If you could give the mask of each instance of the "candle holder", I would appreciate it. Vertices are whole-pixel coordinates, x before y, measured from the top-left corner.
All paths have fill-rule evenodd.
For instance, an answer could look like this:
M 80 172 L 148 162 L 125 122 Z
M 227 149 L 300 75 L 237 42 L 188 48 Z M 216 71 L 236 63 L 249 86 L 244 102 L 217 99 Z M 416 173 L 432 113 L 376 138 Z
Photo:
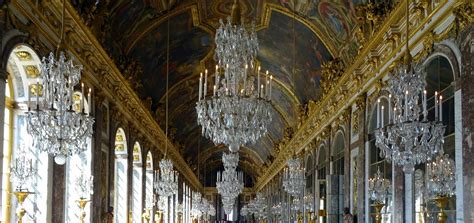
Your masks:
M 80 199 L 75 202 L 77 202 L 79 207 L 81 211 L 79 221 L 80 223 L 84 223 L 85 221 L 86 214 L 85 207 L 90 200 L 84 198 L 80 198 Z
M 298 210 L 297 217 L 297 222 L 299 223 L 303 223 L 303 216 L 301 212 L 299 211 Z
M 435 201 L 436 205 L 439 209 L 438 218 L 438 222 L 441 223 L 445 223 L 447 219 L 447 215 L 446 215 L 445 211 L 444 211 L 450 198 L 446 196 L 438 196 L 433 199 Z
M 307 222 L 310 223 L 315 223 L 316 221 L 314 217 L 314 212 L 312 211 L 308 211 L 307 214 Z
M 374 216 L 375 223 L 381 223 L 382 221 L 381 211 L 384 206 L 385 206 L 384 204 L 379 202 L 376 202 L 371 205 L 373 208 L 374 206 L 375 212 L 375 218 Z
M 145 208 L 143 214 L 142 213 L 143 222 L 148 223 L 150 222 L 151 214 L 151 209 L 149 208 Z
M 34 194 L 33 192 L 23 191 L 15 191 L 13 193 L 17 199 L 18 200 L 19 208 L 19 209 L 16 214 L 18 218 L 17 223 L 21 223 L 23 222 L 22 219 L 25 214 L 26 214 L 26 210 L 24 209 L 23 204 L 25 200 L 30 194 Z
M 155 215 L 155 223 L 163 223 L 163 212 L 162 210 L 158 210 Z

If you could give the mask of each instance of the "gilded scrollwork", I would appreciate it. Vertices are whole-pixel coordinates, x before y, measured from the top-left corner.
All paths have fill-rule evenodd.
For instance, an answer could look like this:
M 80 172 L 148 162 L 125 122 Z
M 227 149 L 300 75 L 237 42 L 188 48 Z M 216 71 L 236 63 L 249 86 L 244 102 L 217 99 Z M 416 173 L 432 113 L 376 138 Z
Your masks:
M 460 0 L 459 2 L 458 0 L 454 8 L 453 12 L 456 18 L 456 21 L 457 31 L 459 34 L 459 30 L 461 30 L 466 26 L 474 22 L 474 2 L 473 2 L 469 0 Z
M 335 59 L 331 60 L 330 60 L 322 64 L 321 81 L 321 87 L 323 94 L 323 95 L 328 93 L 336 85 L 340 77 L 343 75 L 344 71 L 344 66 L 342 60 L 338 58 Z

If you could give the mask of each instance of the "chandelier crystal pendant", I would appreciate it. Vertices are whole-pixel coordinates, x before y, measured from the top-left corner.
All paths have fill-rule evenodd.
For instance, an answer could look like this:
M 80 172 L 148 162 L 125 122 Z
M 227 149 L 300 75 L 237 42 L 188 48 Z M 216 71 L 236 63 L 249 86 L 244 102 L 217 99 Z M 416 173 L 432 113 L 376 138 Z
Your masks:
M 300 158 L 293 156 L 293 158 L 289 159 L 287 162 L 287 166 L 284 170 L 283 175 L 283 186 L 285 191 L 294 197 L 299 197 L 304 192 L 304 188 L 306 184 L 305 173 L 305 168 L 304 168 Z
M 14 154 L 14 158 L 10 168 L 11 178 L 12 176 L 12 182 L 16 187 L 16 191 L 27 191 L 26 186 L 34 175 L 36 175 L 36 170 L 33 166 L 33 161 L 31 157 L 27 154 L 23 145 L 19 149 L 17 153 Z
M 389 93 L 388 108 L 380 105 L 380 99 L 377 103 L 377 128 L 375 132 L 376 139 L 375 144 L 381 151 L 381 156 L 392 162 L 396 165 L 403 167 L 403 171 L 407 173 L 413 173 L 415 165 L 431 161 L 437 154 L 442 153 L 443 149 L 445 127 L 442 123 L 442 96 L 436 92 L 434 94 L 434 105 L 435 121 L 428 121 L 427 99 L 427 95 L 424 70 L 420 64 L 412 64 L 412 60 L 408 44 L 408 39 L 407 37 L 405 63 L 395 69 L 396 73 L 389 76 L 388 83 L 386 89 Z M 409 37 L 409 2 L 407 2 L 407 19 L 406 24 L 407 32 L 406 36 Z M 384 118 L 388 118 L 388 125 L 384 126 Z M 384 117 L 384 111 L 386 108 L 388 112 L 388 117 Z
M 215 69 L 213 91 L 212 97 L 207 95 L 208 87 L 212 85 L 208 79 L 208 71 L 204 71 L 204 78 L 202 72 L 199 82 L 199 98 L 196 107 L 198 124 L 202 126 L 202 134 L 217 144 L 226 144 L 232 152 L 237 152 L 240 146 L 249 143 L 253 144 L 267 132 L 267 127 L 271 121 L 271 89 L 273 77 L 267 73 L 261 79 L 260 67 L 256 68 L 254 64 L 258 49 L 258 42 L 254 23 L 247 32 L 245 25 L 240 23 L 240 7 L 238 1 L 234 1 L 232 21 L 229 17 L 226 24 L 220 19 L 220 26 L 216 33 L 215 39 L 216 45 L 215 58 L 218 63 Z
M 163 159 L 159 161 L 159 166 L 160 170 L 159 171 L 155 171 L 155 175 L 154 179 L 156 179 L 154 185 L 158 195 L 161 197 L 169 197 L 174 195 L 178 193 L 178 172 L 173 169 L 173 165 L 170 159 Z

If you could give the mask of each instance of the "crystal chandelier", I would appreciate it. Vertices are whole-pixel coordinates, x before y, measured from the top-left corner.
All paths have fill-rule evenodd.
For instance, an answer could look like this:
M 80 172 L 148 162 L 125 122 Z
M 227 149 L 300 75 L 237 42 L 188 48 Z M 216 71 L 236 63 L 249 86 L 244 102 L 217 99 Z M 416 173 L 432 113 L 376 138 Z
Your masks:
M 449 197 L 454 195 L 455 191 L 455 165 L 453 159 L 449 158 L 447 154 L 439 155 L 433 162 L 427 164 L 427 178 L 428 180 L 427 185 L 427 189 L 430 197 L 435 197 L 440 196 Z
M 242 191 L 244 186 L 243 179 L 243 173 L 240 171 L 235 171 L 238 164 L 238 153 L 224 153 L 222 159 L 224 167 L 224 171 L 217 172 L 216 188 L 218 192 L 222 197 L 222 201 L 226 214 L 230 214 L 233 208 L 235 200 Z
M 242 211 L 245 207 L 245 214 L 250 215 L 254 214 L 254 217 L 260 220 L 263 220 L 267 218 L 267 205 L 266 200 L 262 193 L 257 193 L 255 198 L 251 200 L 248 204 L 242 208 Z
M 72 60 L 67 60 L 64 54 L 60 49 L 64 33 L 64 11 L 62 17 L 62 27 L 61 35 L 56 56 L 52 51 L 48 57 L 43 57 L 40 67 L 42 78 L 42 88 L 38 80 L 36 84 L 36 102 L 33 108 L 30 97 L 31 92 L 28 92 L 28 113 L 27 120 L 28 124 L 27 131 L 33 137 L 34 143 L 40 151 L 54 155 L 56 164 L 63 165 L 66 161 L 66 157 L 85 151 L 87 143 L 86 139 L 92 137 L 94 120 L 90 115 L 91 99 L 91 90 L 88 91 L 88 98 L 89 108 L 86 110 L 84 105 L 85 101 L 84 84 L 81 85 L 82 94 L 80 96 L 79 109 L 73 108 L 75 104 L 74 97 L 74 87 L 80 82 L 81 76 L 82 66 L 73 64 Z
M 169 197 L 174 195 L 178 193 L 178 172 L 173 169 L 173 164 L 171 160 L 166 158 L 168 150 L 168 131 L 169 127 L 168 122 L 168 118 L 169 108 L 168 110 L 169 100 L 168 92 L 169 90 L 169 73 L 170 35 L 170 23 L 168 18 L 167 23 L 167 39 L 166 62 L 166 83 L 165 120 L 165 133 L 166 137 L 165 144 L 165 151 L 163 159 L 160 160 L 159 165 L 160 169 L 159 173 L 155 173 L 155 188 L 158 194 L 162 197 Z
M 297 197 L 303 193 L 305 185 L 305 169 L 302 164 L 301 159 L 297 158 L 294 155 L 293 158 L 289 159 L 287 162 L 287 166 L 289 166 L 284 169 L 283 178 L 283 186 L 285 191 L 290 194 L 294 197 Z
M 159 163 L 160 170 L 159 171 L 155 171 L 155 175 L 154 179 L 156 179 L 155 183 L 154 185 L 158 195 L 162 197 L 167 197 L 172 196 L 178 192 L 178 172 L 173 169 L 173 165 L 170 159 L 162 159 Z
M 204 79 L 201 72 L 199 83 L 199 99 L 196 106 L 198 124 L 202 126 L 202 134 L 217 144 L 226 144 L 232 152 L 238 151 L 240 145 L 249 143 L 253 144 L 267 132 L 267 127 L 271 120 L 271 93 L 272 77 L 267 72 L 264 78 L 261 78 L 260 66 L 257 70 L 254 63 L 258 49 L 258 42 L 254 24 L 248 32 L 243 24 L 239 24 L 240 14 L 240 7 L 238 1 L 234 1 L 232 21 L 230 17 L 225 25 L 221 19 L 219 28 L 216 33 L 215 40 L 216 44 L 215 57 L 218 62 L 214 75 L 213 96 L 207 96 L 208 84 L 208 73 L 206 69 Z
M 369 191 L 369 198 L 377 203 L 381 204 L 385 203 L 385 201 L 388 196 L 389 192 L 391 189 L 391 182 L 387 179 L 383 178 L 379 169 L 378 169 L 374 177 L 369 179 L 368 189 Z
M 31 156 L 28 156 L 23 145 L 21 145 L 17 153 L 14 154 L 14 158 L 10 168 L 11 175 L 13 184 L 15 184 L 17 188 L 16 187 L 16 191 L 26 191 L 27 189 L 23 187 L 31 180 L 31 179 L 36 173 L 36 169 L 33 167 L 32 160 Z
M 428 121 L 427 100 L 427 91 L 424 89 L 426 84 L 424 79 L 426 75 L 421 65 L 411 63 L 411 58 L 407 37 L 406 45 L 406 54 L 405 63 L 396 69 L 396 74 L 389 76 L 388 83 L 386 90 L 390 93 L 388 103 L 388 108 L 380 107 L 380 101 L 377 102 L 377 129 L 375 131 L 376 145 L 381 151 L 381 156 L 394 163 L 395 165 L 402 166 L 404 171 L 408 173 L 413 173 L 415 165 L 431 161 L 438 153 L 442 152 L 443 148 L 445 127 L 442 123 L 442 96 L 435 92 L 434 100 L 435 102 L 435 121 Z M 384 109 L 388 109 L 388 125 L 384 127 Z M 407 36 L 409 32 L 409 11 L 407 2 Z

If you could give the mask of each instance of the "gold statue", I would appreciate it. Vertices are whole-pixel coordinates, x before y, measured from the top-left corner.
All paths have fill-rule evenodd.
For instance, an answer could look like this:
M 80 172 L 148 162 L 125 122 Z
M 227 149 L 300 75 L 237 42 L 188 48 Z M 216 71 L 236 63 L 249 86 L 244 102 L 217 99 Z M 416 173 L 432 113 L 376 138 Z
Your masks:
M 89 201 L 90 200 L 88 200 L 84 198 L 81 198 L 78 200 L 77 201 L 81 211 L 80 216 L 80 220 L 79 218 L 80 223 L 84 223 L 85 221 L 86 214 L 85 209 L 85 207 Z
M 25 214 L 26 214 L 26 210 L 24 209 L 23 204 L 28 195 L 33 194 L 35 194 L 34 193 L 26 191 L 16 191 L 12 194 L 14 194 L 18 201 L 19 209 L 16 214 L 18 218 L 17 223 L 21 223 L 23 222 L 22 219 Z

